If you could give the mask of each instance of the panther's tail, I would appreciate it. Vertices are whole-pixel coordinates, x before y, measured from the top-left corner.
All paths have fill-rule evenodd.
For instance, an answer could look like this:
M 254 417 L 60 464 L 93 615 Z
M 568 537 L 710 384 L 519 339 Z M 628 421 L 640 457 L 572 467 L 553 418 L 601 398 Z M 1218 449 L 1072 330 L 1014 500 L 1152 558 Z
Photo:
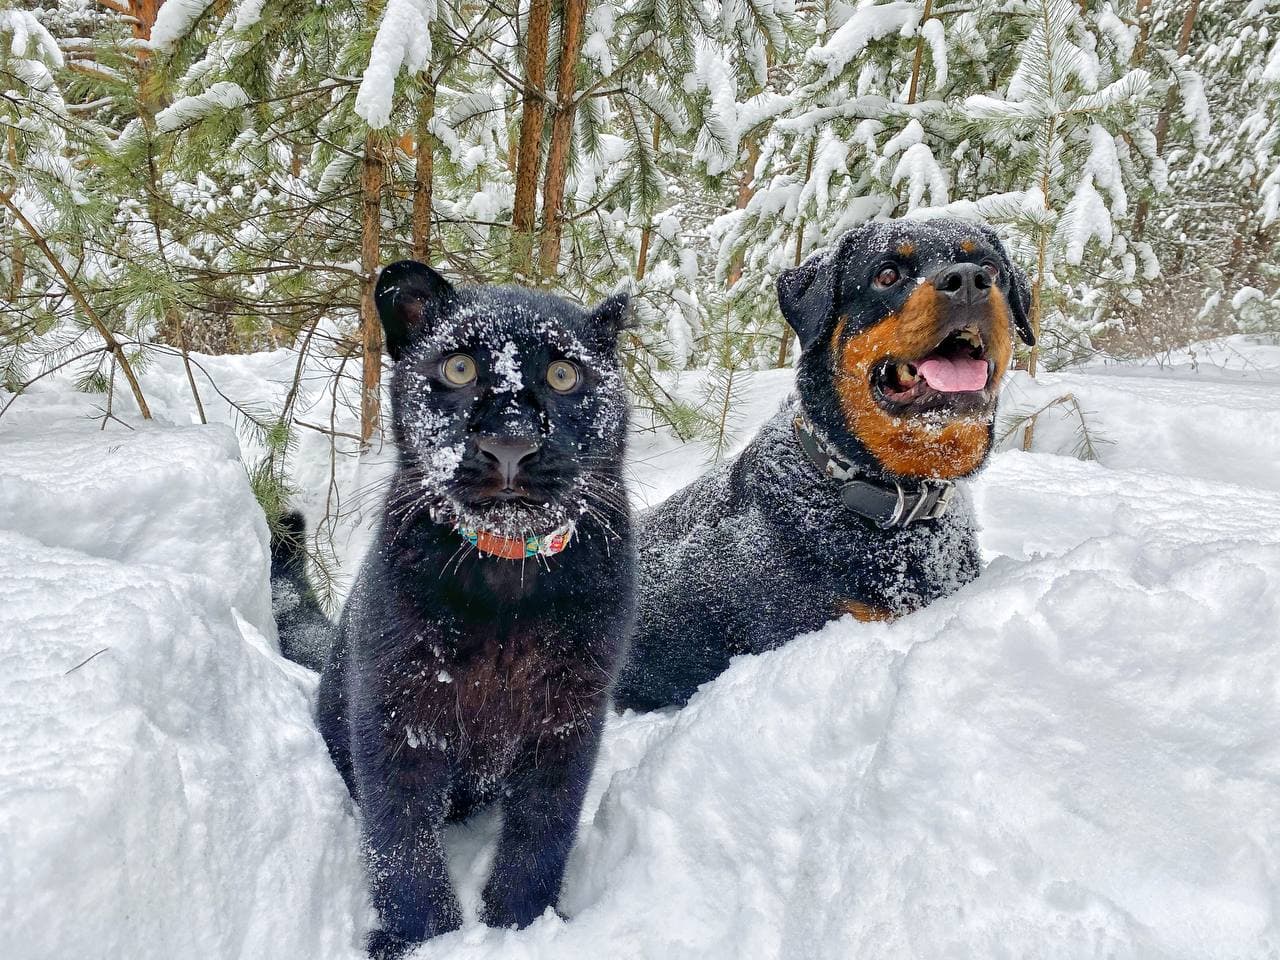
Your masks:
M 281 519 L 282 532 L 271 539 L 271 586 L 273 613 L 277 626 L 281 650 L 286 657 L 308 668 L 319 671 L 325 664 L 331 639 L 332 626 L 316 598 L 306 575 L 303 541 L 305 534 L 304 518 L 298 513 L 287 513 Z

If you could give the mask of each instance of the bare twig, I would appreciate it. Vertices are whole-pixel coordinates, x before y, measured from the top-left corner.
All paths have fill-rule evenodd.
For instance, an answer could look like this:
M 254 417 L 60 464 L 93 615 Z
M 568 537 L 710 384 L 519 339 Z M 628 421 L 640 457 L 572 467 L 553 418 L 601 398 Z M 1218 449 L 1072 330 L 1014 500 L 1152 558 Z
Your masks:
M 71 668 L 64 672 L 64 676 L 69 675 L 82 667 L 103 653 L 108 651 L 111 647 L 105 647 L 100 649 Z

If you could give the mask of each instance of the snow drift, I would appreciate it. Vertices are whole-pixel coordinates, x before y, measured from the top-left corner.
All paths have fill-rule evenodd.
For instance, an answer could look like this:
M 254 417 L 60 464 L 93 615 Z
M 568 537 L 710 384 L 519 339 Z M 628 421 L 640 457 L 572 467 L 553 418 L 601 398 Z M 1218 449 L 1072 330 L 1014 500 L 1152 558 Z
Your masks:
M 235 438 L 224 426 L 103 433 L 68 430 L 4 436 L 0 475 L 0 913 L 0 955 L 12 958 L 318 957 L 350 949 L 364 920 L 358 849 L 343 787 L 311 722 L 309 699 L 314 679 L 276 654 L 266 574 L 266 528 L 247 485 Z
M 742 658 L 676 715 L 625 716 L 610 724 L 561 900 L 570 922 L 548 915 L 523 932 L 487 930 L 473 916 L 493 846 L 493 816 L 451 830 L 452 868 L 470 919 L 464 929 L 418 948 L 421 958 L 601 958 L 1090 957 L 1263 959 L 1280 953 L 1280 637 L 1280 486 L 1268 465 L 1280 451 L 1280 349 L 1240 339 L 1196 368 L 1085 369 L 1010 384 L 1010 407 L 1034 409 L 1069 390 L 1101 438 L 1099 463 L 1046 454 L 1001 453 L 973 487 L 989 568 L 959 594 L 891 625 L 840 621 L 762 657 Z M 264 539 L 229 432 L 216 427 L 50 432 L 80 399 L 51 390 L 20 400 L 0 435 L 0 955 L 22 957 L 354 957 L 367 922 L 355 821 L 308 716 L 312 679 L 275 655 L 267 613 Z M 699 459 L 667 439 L 639 433 L 633 446 L 635 490 L 655 501 L 697 473 Z M 290 362 L 286 354 L 213 359 L 247 398 Z M 743 441 L 789 388 L 786 373 L 756 375 L 744 393 Z M 144 383 L 168 417 L 184 421 L 181 370 L 156 363 Z M 305 443 L 299 453 L 308 509 L 324 501 L 328 462 Z M 1042 417 L 1037 443 L 1069 449 L 1075 428 L 1065 404 Z M 369 483 L 349 466 L 340 483 Z

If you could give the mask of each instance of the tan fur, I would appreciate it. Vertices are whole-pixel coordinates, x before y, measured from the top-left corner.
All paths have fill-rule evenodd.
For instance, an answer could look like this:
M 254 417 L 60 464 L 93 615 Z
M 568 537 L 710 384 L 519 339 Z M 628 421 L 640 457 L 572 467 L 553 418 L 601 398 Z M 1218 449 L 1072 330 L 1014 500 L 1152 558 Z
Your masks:
M 853 600 L 847 600 L 837 603 L 838 614 L 850 614 L 857 620 L 861 622 L 891 622 L 894 618 L 894 614 L 890 610 Z
M 846 318 L 839 318 L 831 344 L 836 358 L 835 386 L 848 427 L 887 469 L 901 476 L 947 478 L 967 475 L 981 465 L 989 445 L 989 419 L 959 418 L 937 427 L 922 419 L 892 416 L 879 406 L 872 395 L 871 378 L 875 365 L 888 358 L 908 359 L 923 356 L 937 345 L 942 305 L 932 284 L 921 284 L 910 296 L 899 313 L 890 315 L 869 329 L 841 343 Z M 995 362 L 994 383 L 998 383 L 1007 370 L 1012 354 L 1008 306 L 1000 292 L 994 290 L 990 306 L 994 314 L 987 349 L 989 358 Z

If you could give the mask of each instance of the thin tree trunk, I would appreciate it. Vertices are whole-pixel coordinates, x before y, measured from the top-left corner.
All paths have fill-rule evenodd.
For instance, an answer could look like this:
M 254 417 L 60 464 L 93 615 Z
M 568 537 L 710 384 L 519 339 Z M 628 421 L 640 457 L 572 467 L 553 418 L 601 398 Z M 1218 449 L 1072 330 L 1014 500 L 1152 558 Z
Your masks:
M 430 255 L 430 235 L 433 188 L 433 168 L 435 141 L 429 130 L 429 124 L 434 115 L 436 90 L 435 81 L 428 76 L 428 86 L 418 104 L 416 136 L 415 172 L 411 231 L 413 258 L 428 264 Z
M 379 426 L 382 349 L 383 345 L 382 330 L 376 308 L 374 294 L 380 257 L 381 193 L 384 177 L 384 161 L 382 147 L 374 131 L 370 131 L 366 139 L 362 168 L 361 239 L 361 302 L 360 311 L 362 354 L 361 443 L 366 449 Z
M 550 276 L 554 270 L 560 254 L 563 225 L 562 206 L 567 175 L 569 150 L 572 138 L 575 107 L 576 75 L 587 5 L 587 0 L 565 0 L 561 25 L 561 48 L 558 69 L 555 110 L 543 189 L 543 229 L 540 253 L 540 272 L 544 278 Z
M 785 368 L 788 364 L 788 356 L 792 333 L 789 325 L 784 319 L 783 326 L 783 331 L 776 364 L 776 368 Z M 802 263 L 805 226 L 804 218 L 800 218 L 798 225 L 794 257 L 794 266 L 798 266 Z M 816 141 L 811 140 L 807 157 L 805 179 L 807 183 L 812 174 Z
M 1149 37 L 1151 23 L 1150 10 L 1151 0 L 1137 0 L 1135 16 L 1138 26 L 1138 35 L 1131 59 L 1131 66 L 1137 66 L 1145 57 L 1146 47 Z
M 1165 105 L 1157 121 L 1156 134 L 1156 145 L 1157 155 L 1162 155 L 1170 124 L 1171 115 L 1176 99 L 1176 88 L 1171 88 L 1168 93 Z M 1199 0 L 1189 0 L 1187 9 L 1182 26 L 1177 47 L 1177 52 L 1179 59 L 1186 55 L 1198 10 Z
M 11 255 L 12 267 L 10 282 L 10 303 L 16 303 L 20 295 L 25 276 L 25 249 L 14 237 L 9 238 L 12 243 L 12 251 Z M 12 169 L 16 170 L 20 168 L 16 147 L 15 131 L 13 126 L 9 126 L 6 131 L 7 139 L 7 153 Z
M 1155 152 L 1157 157 L 1162 157 L 1170 125 L 1172 113 L 1177 97 L 1177 85 L 1170 87 L 1165 102 L 1157 119 L 1155 134 Z M 1178 41 L 1177 54 L 1180 60 L 1187 53 L 1198 10 L 1199 0 L 1189 0 Z M 1135 212 L 1134 225 L 1134 235 L 1139 241 L 1142 237 L 1149 210 L 1149 204 L 1145 198 L 1140 200 Z
M 637 281 L 643 280 L 647 269 L 647 261 L 650 247 L 653 225 L 651 215 L 642 231 L 637 261 L 636 277 Z M 653 122 L 653 149 L 656 155 L 660 146 L 661 122 L 656 116 Z
M 922 65 L 925 40 L 923 32 L 923 28 L 930 18 L 932 11 L 932 0 L 925 0 L 924 8 L 921 15 L 919 31 L 914 55 L 907 104 L 916 104 Z
M 532 0 L 529 15 L 525 41 L 525 84 L 517 158 L 515 192 L 512 219 L 512 260 L 515 271 L 527 278 L 532 272 L 533 233 L 536 210 L 536 196 L 545 110 L 545 85 L 549 31 L 551 15 L 551 0 Z
M 747 157 L 740 177 L 736 205 L 736 209 L 745 209 L 755 193 L 754 169 L 759 157 L 760 149 L 758 141 L 753 137 L 746 142 Z M 739 252 L 732 259 L 727 279 L 726 286 L 731 288 L 741 277 L 743 272 L 744 258 L 743 253 Z

